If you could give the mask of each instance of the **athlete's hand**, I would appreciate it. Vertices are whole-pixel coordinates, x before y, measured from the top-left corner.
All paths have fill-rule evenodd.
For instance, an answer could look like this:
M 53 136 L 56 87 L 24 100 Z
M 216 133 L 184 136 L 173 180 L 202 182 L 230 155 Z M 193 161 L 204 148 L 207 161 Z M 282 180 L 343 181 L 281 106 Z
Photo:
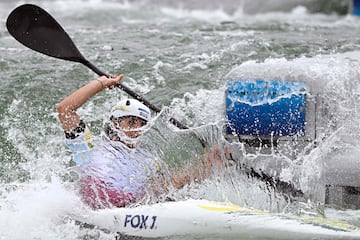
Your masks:
M 209 149 L 205 150 L 205 157 L 207 161 L 207 165 L 212 166 L 220 166 L 224 165 L 223 158 L 224 160 L 224 152 L 220 150 L 220 149 L 218 146 L 214 146 Z
M 124 76 L 125 75 L 121 74 L 117 76 L 113 75 L 108 76 L 110 77 L 102 76 L 97 79 L 103 86 L 103 88 L 106 88 L 111 89 L 120 84 L 120 83 Z

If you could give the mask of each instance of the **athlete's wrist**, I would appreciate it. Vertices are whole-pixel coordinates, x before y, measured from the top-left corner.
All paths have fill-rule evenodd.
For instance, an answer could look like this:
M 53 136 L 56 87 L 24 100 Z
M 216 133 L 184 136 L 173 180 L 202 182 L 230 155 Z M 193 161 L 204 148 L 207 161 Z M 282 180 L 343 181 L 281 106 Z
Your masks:
M 100 78 L 96 80 L 99 84 L 100 82 L 101 89 L 104 89 L 106 86 L 103 79 L 101 78 Z

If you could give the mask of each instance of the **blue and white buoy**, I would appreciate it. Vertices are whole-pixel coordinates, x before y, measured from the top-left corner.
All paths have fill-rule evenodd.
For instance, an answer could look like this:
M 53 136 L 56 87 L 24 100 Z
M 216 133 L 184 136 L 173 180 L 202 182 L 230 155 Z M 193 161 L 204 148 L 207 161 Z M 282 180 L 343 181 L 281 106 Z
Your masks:
M 227 122 L 226 133 L 231 135 L 248 137 L 251 136 L 263 139 L 299 136 L 305 136 L 306 95 L 305 84 L 301 82 L 269 81 L 259 80 L 238 80 L 228 80 L 226 87 L 226 114 Z

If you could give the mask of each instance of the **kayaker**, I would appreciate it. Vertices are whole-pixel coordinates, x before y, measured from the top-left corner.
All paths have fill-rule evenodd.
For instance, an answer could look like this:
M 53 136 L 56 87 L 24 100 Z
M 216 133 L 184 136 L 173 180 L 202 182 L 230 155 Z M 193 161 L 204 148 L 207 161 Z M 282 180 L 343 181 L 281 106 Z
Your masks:
M 103 136 L 94 140 L 84 121 L 76 111 L 92 97 L 106 88 L 111 89 L 118 85 L 125 76 L 121 75 L 108 77 L 103 76 L 95 80 L 91 81 L 68 96 L 59 103 L 57 107 L 58 116 L 66 138 L 66 144 L 73 154 L 73 159 L 78 167 L 80 178 L 80 193 L 84 201 L 94 209 L 110 207 L 122 207 L 142 200 L 144 196 L 158 195 L 167 192 L 170 187 L 180 188 L 193 180 L 201 180 L 207 173 L 207 169 L 211 164 L 206 163 L 210 158 L 204 161 L 198 161 L 194 165 L 173 174 L 162 161 L 137 148 L 136 144 L 151 118 L 150 109 L 136 99 L 124 99 L 112 108 L 109 118 L 105 125 Z

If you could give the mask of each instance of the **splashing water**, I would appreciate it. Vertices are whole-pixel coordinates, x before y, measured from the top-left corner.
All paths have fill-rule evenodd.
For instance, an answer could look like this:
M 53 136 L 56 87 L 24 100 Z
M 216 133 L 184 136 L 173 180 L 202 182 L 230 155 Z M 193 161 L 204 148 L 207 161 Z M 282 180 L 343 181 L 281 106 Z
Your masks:
M 222 131 L 225 121 L 225 81 L 230 78 L 299 81 L 305 82 L 309 92 L 309 107 L 312 111 L 308 117 L 311 141 L 281 143 L 281 148 L 251 149 L 241 143 L 230 143 L 242 163 L 267 170 L 285 181 L 291 181 L 306 194 L 306 198 L 290 204 L 288 196 L 278 193 L 263 183 L 246 176 L 234 165 L 221 172 L 214 170 L 211 177 L 200 184 L 192 184 L 178 191 L 169 192 L 169 196 L 175 199 L 204 198 L 215 200 L 229 200 L 239 205 L 279 212 L 317 211 L 317 204 L 323 205 L 323 183 L 329 175 L 324 169 L 338 169 L 337 159 L 350 166 L 358 164 L 359 110 L 359 68 L 358 19 L 354 17 L 308 13 L 310 8 L 299 7 L 292 9 L 293 0 L 283 7 L 290 11 L 259 13 L 249 16 L 251 6 L 246 6 L 247 0 L 238 8 L 230 4 L 219 9 L 216 4 L 212 9 L 180 8 L 165 3 L 158 8 L 146 1 L 71 1 L 40 1 L 36 2 L 50 12 L 63 26 L 84 54 L 101 68 L 113 73 L 125 72 L 124 84 L 159 106 L 168 106 L 153 122 L 152 128 L 144 135 L 143 147 L 170 164 L 186 164 L 203 152 L 198 136 L 223 150 L 225 139 Z M 113 236 L 97 230 L 81 229 L 68 219 L 69 213 L 85 215 L 91 211 L 81 201 L 69 167 L 70 156 L 63 144 L 63 133 L 56 116 L 56 104 L 67 95 L 96 76 L 80 65 L 49 58 L 26 49 L 9 36 L 5 29 L 0 29 L 0 47 L 3 54 L 0 58 L 0 68 L 2 72 L 0 96 L 0 154 L 0 239 L 63 239 L 76 238 L 81 239 L 91 236 L 95 239 L 113 239 Z M 78 111 L 97 135 L 101 132 L 104 119 L 112 106 L 125 94 L 120 91 L 103 91 Z M 357 210 L 340 211 L 330 208 L 325 214 L 360 225 L 359 215 Z M 6 1 L 1 3 L 0 15 L 4 22 L 8 14 L 17 4 Z M 179 130 L 166 121 L 171 115 L 193 129 Z M 341 170 L 330 175 L 332 179 L 341 181 Z M 348 173 L 357 174 L 355 168 Z

